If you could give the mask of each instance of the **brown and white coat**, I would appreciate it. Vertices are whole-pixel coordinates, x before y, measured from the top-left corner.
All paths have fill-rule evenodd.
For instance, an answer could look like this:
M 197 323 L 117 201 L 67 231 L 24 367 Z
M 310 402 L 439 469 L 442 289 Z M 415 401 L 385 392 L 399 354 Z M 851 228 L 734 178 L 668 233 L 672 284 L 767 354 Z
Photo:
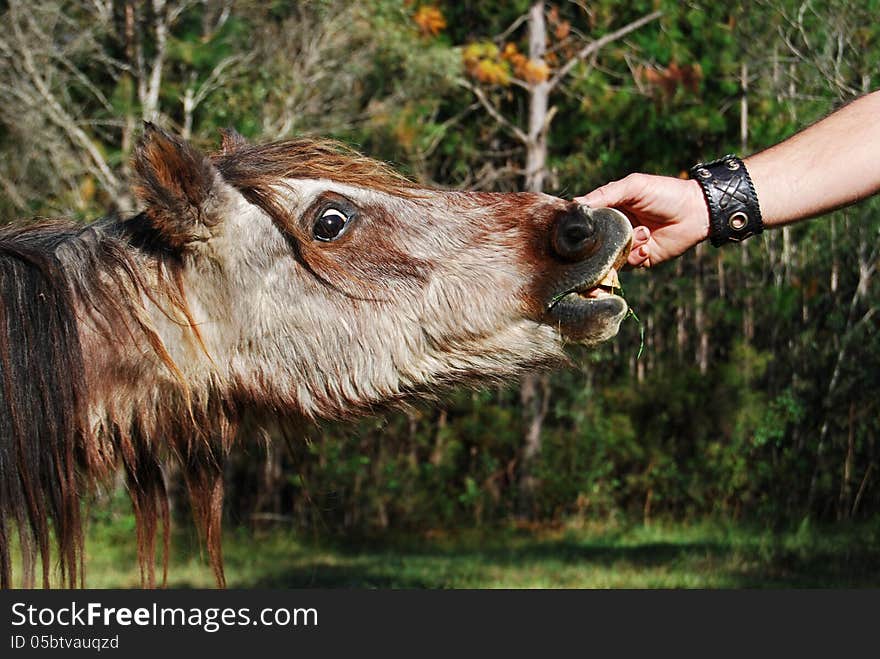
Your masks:
M 107 218 L 86 226 L 55 220 L 0 230 L 0 586 L 11 586 L 10 533 L 17 527 L 23 554 L 23 583 L 33 583 L 39 562 L 44 586 L 50 582 L 50 519 L 56 538 L 64 584 L 82 583 L 81 496 L 123 467 L 138 520 L 138 544 L 144 582 L 152 586 L 157 533 L 160 525 L 167 559 L 169 515 L 162 466 L 171 458 L 179 461 L 219 584 L 224 583 L 220 539 L 224 460 L 243 422 L 354 416 L 410 397 L 431 393 L 451 383 L 509 379 L 527 369 L 563 363 L 567 341 L 594 343 L 614 336 L 627 308 L 611 289 L 630 240 L 629 222 L 614 210 L 591 210 L 548 195 L 472 193 L 421 188 L 377 162 L 331 142 L 301 139 L 254 146 L 227 132 L 220 152 L 207 157 L 181 139 L 148 124 L 134 159 L 144 211 L 132 218 Z

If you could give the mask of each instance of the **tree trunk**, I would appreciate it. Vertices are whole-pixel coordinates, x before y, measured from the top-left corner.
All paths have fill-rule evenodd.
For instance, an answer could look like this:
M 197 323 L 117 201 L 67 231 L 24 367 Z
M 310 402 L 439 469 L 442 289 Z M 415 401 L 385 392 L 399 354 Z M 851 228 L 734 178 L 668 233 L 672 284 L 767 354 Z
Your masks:
M 145 121 L 155 121 L 159 114 L 159 100 L 167 41 L 168 19 L 166 0 L 152 0 L 153 22 L 153 34 L 155 41 L 155 51 L 150 68 L 148 80 L 145 81 L 142 99 L 142 116 Z
M 549 80 L 529 84 L 529 114 L 528 141 L 526 145 L 526 175 L 525 188 L 531 192 L 542 192 L 546 173 L 547 147 L 547 130 L 549 126 L 549 117 L 548 112 L 550 84 Z M 528 17 L 529 59 L 544 63 L 547 37 L 543 2 L 535 2 L 530 9 Z
M 694 283 L 695 287 L 694 324 L 698 340 L 696 354 L 696 359 L 700 373 L 704 375 L 708 372 L 709 354 L 709 324 L 706 318 L 703 267 L 704 256 L 703 251 L 704 244 L 698 244 L 695 249 L 696 275 Z
M 836 221 L 833 215 L 829 218 L 830 234 L 830 249 L 832 257 L 832 261 L 829 286 L 830 291 L 835 298 L 838 289 L 840 269 L 840 262 L 837 250 L 837 240 Z
M 742 276 L 745 281 L 745 302 L 744 306 L 742 335 L 745 342 L 750 343 L 754 337 L 754 303 L 753 296 L 749 287 L 749 261 L 748 248 L 743 246 L 741 250 L 741 256 Z M 747 63 L 742 63 L 740 74 L 741 91 L 740 112 L 740 147 L 742 155 L 746 155 L 748 150 L 749 128 L 748 118 L 749 114 L 748 99 L 748 68 Z
M 524 426 L 524 434 L 518 488 L 519 511 L 521 515 L 530 515 L 536 482 L 534 475 L 535 464 L 541 451 L 543 422 L 549 405 L 549 380 L 547 375 L 528 374 L 521 380 L 520 393 Z M 547 149 L 546 136 L 550 118 L 548 114 L 549 82 L 543 81 L 529 85 L 529 120 L 528 139 L 526 143 L 526 167 L 525 188 L 532 192 L 543 192 L 546 171 Z M 530 9 L 528 17 L 529 53 L 530 59 L 542 61 L 546 50 L 546 26 L 543 2 L 535 2 Z
M 749 145 L 749 65 L 744 62 L 740 65 L 739 78 L 740 88 L 742 92 L 739 103 L 739 147 L 743 157 L 748 153 Z M 749 250 L 744 245 L 740 251 L 740 264 L 742 268 L 742 277 L 745 281 L 745 308 L 743 312 L 743 319 L 742 336 L 746 343 L 750 343 L 755 335 L 755 306 L 749 282 Z
M 855 403 L 851 402 L 849 407 L 848 422 L 847 448 L 843 465 L 837 515 L 838 520 L 842 520 L 847 518 L 851 509 L 850 499 L 851 497 L 851 484 L 855 450 L 855 431 L 854 427 L 855 407 Z
M 542 428 L 549 406 L 549 376 L 545 374 L 530 374 L 521 379 L 520 396 L 525 429 L 523 441 L 522 458 L 519 479 L 518 504 L 520 514 L 528 517 L 532 517 L 534 494 L 538 483 L 534 474 L 536 462 L 541 450 L 542 442 Z
M 676 358 L 681 363 L 685 358 L 688 342 L 687 319 L 687 311 L 685 299 L 681 299 L 676 306 L 675 314 L 676 324 Z M 677 259 L 675 266 L 675 273 L 676 279 L 680 281 L 682 279 L 684 270 L 683 265 L 685 259 Z

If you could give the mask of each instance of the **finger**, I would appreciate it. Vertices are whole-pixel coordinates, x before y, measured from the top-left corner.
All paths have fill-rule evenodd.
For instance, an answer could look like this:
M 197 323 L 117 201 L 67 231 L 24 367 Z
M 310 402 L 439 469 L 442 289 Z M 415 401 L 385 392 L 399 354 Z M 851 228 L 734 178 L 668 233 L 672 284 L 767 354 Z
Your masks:
M 632 241 L 628 257 L 627 262 L 630 267 L 640 267 L 646 258 L 643 253 L 639 251 L 641 247 L 645 246 L 649 240 L 651 234 L 649 228 L 642 226 L 636 226 L 633 231 Z
M 651 231 L 645 226 L 639 225 L 634 227 L 632 241 L 632 249 L 635 249 L 648 242 L 651 237 Z
M 647 244 L 641 244 L 639 247 L 632 249 L 627 259 L 628 265 L 634 268 L 643 267 L 650 267 L 650 250 Z
M 637 250 L 629 253 L 627 260 L 627 266 L 630 268 L 638 268 L 642 267 L 644 263 L 647 259 L 643 255 L 642 257 Z

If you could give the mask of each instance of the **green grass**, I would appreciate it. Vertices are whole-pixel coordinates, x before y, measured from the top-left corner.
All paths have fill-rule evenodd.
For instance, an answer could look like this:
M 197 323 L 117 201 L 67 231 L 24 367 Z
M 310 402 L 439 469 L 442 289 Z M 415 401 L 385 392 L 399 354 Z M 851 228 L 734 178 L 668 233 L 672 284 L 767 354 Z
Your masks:
M 361 588 L 633 588 L 879 587 L 880 579 L 880 524 L 815 527 L 807 525 L 784 532 L 709 522 L 696 524 L 618 525 L 573 525 L 552 529 L 501 528 L 438 533 L 419 537 L 390 535 L 380 541 L 344 542 L 322 540 L 280 529 L 258 532 L 240 530 L 226 534 L 224 545 L 228 586 L 244 588 L 356 587 Z M 87 540 L 86 586 L 94 588 L 139 587 L 132 527 L 127 519 L 92 523 Z M 190 531 L 180 531 L 172 541 L 169 588 L 213 587 L 211 572 Z

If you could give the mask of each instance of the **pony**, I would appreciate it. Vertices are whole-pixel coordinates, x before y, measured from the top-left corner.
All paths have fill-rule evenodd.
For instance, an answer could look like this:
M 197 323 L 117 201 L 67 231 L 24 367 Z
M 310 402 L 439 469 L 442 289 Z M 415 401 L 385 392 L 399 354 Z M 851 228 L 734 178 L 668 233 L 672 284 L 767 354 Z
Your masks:
M 612 209 L 592 209 L 545 194 L 465 192 L 419 186 L 383 164 L 332 141 L 301 138 L 253 145 L 233 131 L 224 131 L 220 149 L 208 156 L 180 137 L 147 123 L 133 155 L 137 197 L 144 211 L 125 217 L 112 215 L 85 225 L 58 218 L 0 228 L 0 587 L 12 587 L 12 534 L 19 536 L 23 585 L 34 585 L 39 566 L 44 588 L 50 586 L 51 556 L 56 552 L 62 585 L 84 586 L 82 498 L 122 472 L 137 521 L 137 542 L 142 584 L 154 586 L 157 542 L 163 543 L 163 584 L 167 576 L 170 514 L 163 468 L 172 461 L 178 462 L 218 586 L 225 585 L 221 543 L 224 462 L 244 424 L 354 417 L 462 382 L 506 381 L 531 369 L 566 363 L 566 343 L 596 344 L 615 335 L 628 307 L 614 290 L 631 241 L 630 223 Z

